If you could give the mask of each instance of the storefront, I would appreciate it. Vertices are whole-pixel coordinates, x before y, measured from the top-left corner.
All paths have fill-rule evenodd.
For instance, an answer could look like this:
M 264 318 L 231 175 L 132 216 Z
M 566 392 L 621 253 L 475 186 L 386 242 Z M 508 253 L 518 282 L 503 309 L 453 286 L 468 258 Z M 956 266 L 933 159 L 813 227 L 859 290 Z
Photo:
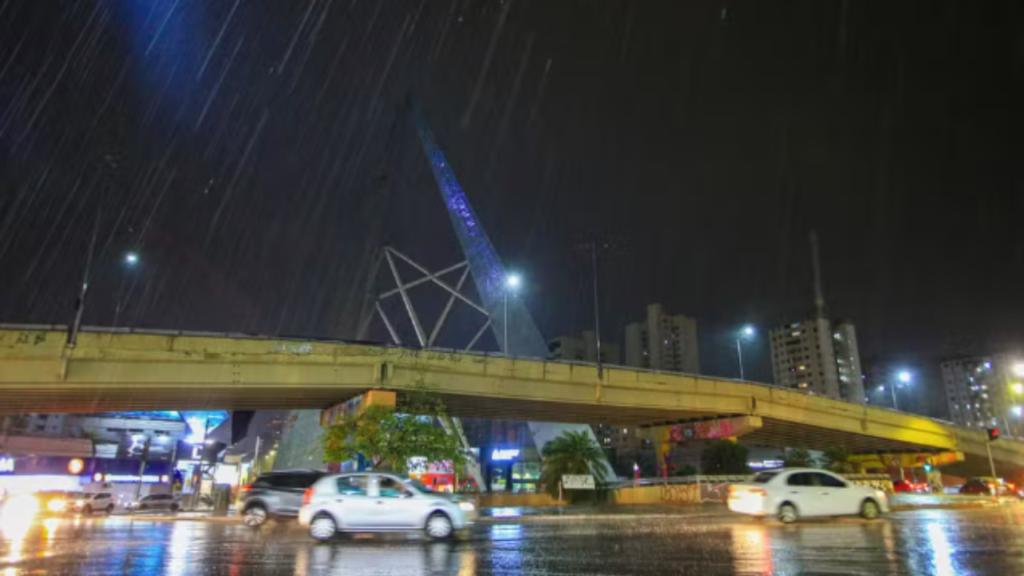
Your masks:
M 490 492 L 537 493 L 541 469 L 541 463 L 535 447 L 488 447 L 481 449 L 481 457 L 485 478 Z
M 42 456 L 1 454 L 0 462 L 0 491 L 14 494 L 52 490 L 96 492 L 100 490 L 134 494 L 135 486 L 141 483 L 143 487 L 142 494 L 153 492 L 165 492 L 169 489 L 171 478 L 171 462 L 155 462 L 147 463 L 140 479 L 140 461 L 133 459 L 109 459 L 60 456 Z M 125 490 L 118 490 L 123 485 Z

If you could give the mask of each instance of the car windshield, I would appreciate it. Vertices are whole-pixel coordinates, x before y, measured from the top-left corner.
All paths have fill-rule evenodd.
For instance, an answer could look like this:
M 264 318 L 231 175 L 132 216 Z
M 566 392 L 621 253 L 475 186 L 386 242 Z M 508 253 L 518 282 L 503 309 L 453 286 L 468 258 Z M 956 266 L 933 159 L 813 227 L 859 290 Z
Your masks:
M 763 471 L 758 473 L 753 477 L 752 481 L 755 483 L 767 483 L 773 478 L 778 475 L 779 471 Z
M 403 478 L 403 483 L 411 487 L 420 492 L 425 493 L 429 493 L 433 490 L 427 486 L 417 479 L 413 478 Z

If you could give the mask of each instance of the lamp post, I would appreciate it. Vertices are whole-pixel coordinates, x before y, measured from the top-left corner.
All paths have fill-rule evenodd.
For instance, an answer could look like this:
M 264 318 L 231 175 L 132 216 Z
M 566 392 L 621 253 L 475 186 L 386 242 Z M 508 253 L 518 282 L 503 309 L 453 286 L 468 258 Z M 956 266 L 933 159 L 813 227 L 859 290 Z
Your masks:
M 128 279 L 126 275 L 122 277 L 121 285 L 117 293 L 117 298 L 115 308 L 115 318 L 114 325 L 118 325 L 124 302 L 123 301 L 127 296 L 125 293 L 126 284 L 128 284 Z M 132 251 L 125 254 L 122 261 L 124 266 L 128 269 L 132 270 L 138 267 L 140 263 L 140 258 L 137 252 Z M 134 287 L 134 277 L 133 282 L 128 288 L 129 295 Z
M 506 356 L 512 356 L 509 349 L 508 328 L 508 303 L 509 293 L 515 291 L 518 287 L 521 281 L 520 277 L 516 274 L 508 274 L 505 281 L 504 300 L 504 319 L 503 326 L 504 352 Z
M 893 403 L 894 410 L 898 410 L 898 404 L 896 392 L 897 387 L 902 386 L 909 386 L 912 382 L 912 374 L 908 371 L 903 370 L 896 374 L 895 382 L 890 383 L 889 386 Z M 881 385 L 879 389 L 884 390 L 885 385 Z
M 752 325 L 746 325 L 738 331 L 736 338 L 736 347 L 738 359 L 740 381 L 745 379 L 742 351 L 742 341 L 745 339 L 750 339 L 754 337 L 756 333 L 756 331 Z

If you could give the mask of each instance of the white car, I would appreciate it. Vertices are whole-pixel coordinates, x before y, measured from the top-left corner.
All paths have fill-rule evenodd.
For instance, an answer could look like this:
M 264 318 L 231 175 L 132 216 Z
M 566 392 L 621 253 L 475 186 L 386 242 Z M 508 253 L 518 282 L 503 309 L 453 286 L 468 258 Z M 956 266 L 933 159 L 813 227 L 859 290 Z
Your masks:
M 106 492 L 99 493 L 83 493 L 77 494 L 73 504 L 76 511 L 85 515 L 90 515 L 96 512 L 103 512 L 110 515 L 114 510 L 115 506 L 111 494 Z
M 332 538 L 339 532 L 425 531 L 432 539 L 443 539 L 471 524 L 476 515 L 473 502 L 459 500 L 447 494 L 435 493 L 417 480 L 395 475 L 380 473 L 331 474 L 323 477 L 305 492 L 299 514 L 299 523 L 309 528 L 310 534 L 314 539 L 322 541 Z
M 868 519 L 874 519 L 888 512 L 888 501 L 884 492 L 872 487 L 856 485 L 829 471 L 809 468 L 786 469 L 765 471 L 756 474 L 750 482 L 729 486 L 728 508 L 735 512 L 759 517 L 776 516 L 784 523 L 790 523 L 801 517 L 821 517 L 851 515 L 859 515 Z
M 173 494 L 149 494 L 136 501 L 131 501 L 126 504 L 127 509 L 135 511 L 158 510 L 169 510 L 176 513 L 181 506 Z

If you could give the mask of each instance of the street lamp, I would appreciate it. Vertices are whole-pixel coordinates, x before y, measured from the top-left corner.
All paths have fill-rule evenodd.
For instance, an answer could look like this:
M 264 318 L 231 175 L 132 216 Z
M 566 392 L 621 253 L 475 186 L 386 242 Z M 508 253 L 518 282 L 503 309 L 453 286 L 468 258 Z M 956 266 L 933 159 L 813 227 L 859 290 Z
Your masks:
M 738 358 L 740 380 L 745 380 L 742 352 L 742 341 L 745 339 L 749 340 L 755 336 L 756 332 L 755 328 L 751 325 L 744 325 L 738 332 L 736 336 L 736 346 Z
M 506 356 L 511 356 L 509 348 L 508 329 L 508 301 L 509 293 L 517 290 L 521 282 L 519 275 L 512 273 L 507 276 L 505 281 L 504 300 L 504 326 L 503 330 L 504 334 L 504 352 Z
M 1018 362 L 1013 365 L 1012 370 L 1015 375 L 1020 377 L 1024 377 L 1024 362 Z
M 890 385 L 890 389 L 892 396 L 894 410 L 898 410 L 898 405 L 896 391 L 897 387 L 901 386 L 910 386 L 912 383 L 912 374 L 908 371 L 903 370 L 897 373 L 896 378 L 897 382 L 895 382 Z
M 134 252 L 128 252 L 123 259 L 125 263 L 130 266 L 134 266 L 138 264 L 139 260 L 138 254 Z

